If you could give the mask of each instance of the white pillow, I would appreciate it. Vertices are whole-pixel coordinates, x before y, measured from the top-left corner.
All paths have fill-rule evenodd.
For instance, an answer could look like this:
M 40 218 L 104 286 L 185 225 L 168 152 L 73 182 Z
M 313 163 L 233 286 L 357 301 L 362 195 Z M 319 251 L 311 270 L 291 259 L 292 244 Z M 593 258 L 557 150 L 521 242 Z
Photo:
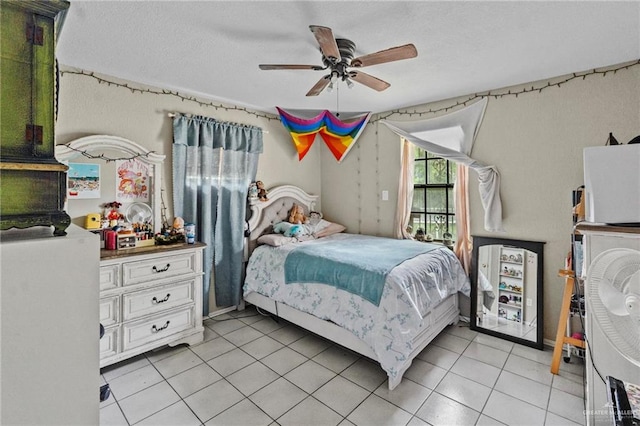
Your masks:
M 287 237 L 281 234 L 266 234 L 261 236 L 257 240 L 258 244 L 264 244 L 276 247 L 291 243 L 298 241 L 293 237 Z
M 343 232 L 346 228 L 345 226 L 335 223 L 328 222 L 323 219 L 319 225 L 324 225 L 320 228 L 318 228 L 314 234 L 316 238 L 320 238 L 324 237 L 338 233 Z

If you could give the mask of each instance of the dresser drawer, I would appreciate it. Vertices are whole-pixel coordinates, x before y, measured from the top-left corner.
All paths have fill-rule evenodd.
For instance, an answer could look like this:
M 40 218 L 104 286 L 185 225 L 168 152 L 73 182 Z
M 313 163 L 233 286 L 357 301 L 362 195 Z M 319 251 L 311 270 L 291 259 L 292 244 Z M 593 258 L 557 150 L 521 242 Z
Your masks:
M 158 280 L 175 276 L 196 273 L 196 254 L 192 252 L 190 253 L 178 254 L 171 256 L 167 256 L 146 260 L 134 262 L 123 263 L 123 285 L 129 285 L 154 280 Z
M 112 289 L 118 287 L 119 283 L 119 265 L 108 265 L 100 267 L 100 291 Z
M 168 285 L 130 293 L 123 295 L 123 316 L 125 321 L 156 313 L 187 304 L 194 304 L 194 290 L 195 280 L 193 279 Z
M 153 341 L 162 339 L 171 335 L 194 327 L 194 306 L 189 307 L 136 322 L 125 324 L 123 326 L 123 350 L 127 350 L 153 342 Z
M 119 296 L 114 296 L 101 299 L 99 303 L 99 313 L 100 323 L 105 327 L 115 324 L 119 322 Z
M 99 341 L 99 347 L 100 359 L 106 358 L 114 355 L 118 353 L 120 331 L 120 327 L 114 327 L 105 329 L 105 333 Z

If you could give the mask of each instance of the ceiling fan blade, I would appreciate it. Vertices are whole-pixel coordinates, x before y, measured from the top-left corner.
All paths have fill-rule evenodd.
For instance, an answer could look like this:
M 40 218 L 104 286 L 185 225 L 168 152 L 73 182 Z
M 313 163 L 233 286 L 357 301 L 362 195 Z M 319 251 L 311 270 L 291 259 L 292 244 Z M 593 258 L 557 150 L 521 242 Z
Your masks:
M 407 44 L 405 45 L 391 48 L 381 51 L 352 59 L 350 66 L 353 67 L 364 67 L 384 63 L 406 59 L 417 57 L 417 50 L 413 44 Z
M 307 96 L 316 96 L 320 94 L 330 82 L 331 80 L 330 75 L 328 74 L 321 78 L 311 89 L 306 95 Z
M 360 71 L 350 71 L 349 74 L 349 78 L 359 83 L 378 91 L 382 91 L 390 87 L 389 83 L 367 74 Z
M 326 58 L 335 63 L 340 62 L 341 56 L 335 39 L 331 28 L 320 26 L 310 25 L 310 29 L 313 33 L 320 47 L 321 52 Z
M 260 64 L 258 69 L 265 70 L 322 70 L 327 68 L 323 67 L 314 65 L 307 65 L 285 64 Z

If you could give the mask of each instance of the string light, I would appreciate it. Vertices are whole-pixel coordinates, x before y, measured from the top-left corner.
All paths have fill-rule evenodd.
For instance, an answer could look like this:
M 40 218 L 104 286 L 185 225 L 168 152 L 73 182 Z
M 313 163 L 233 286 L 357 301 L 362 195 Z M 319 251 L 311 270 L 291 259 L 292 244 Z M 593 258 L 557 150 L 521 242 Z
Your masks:
M 483 93 L 477 93 L 470 96 L 465 101 L 458 101 L 453 104 L 443 107 L 421 112 L 415 110 L 411 111 L 397 109 L 389 112 L 383 115 L 379 115 L 374 119 L 369 120 L 368 125 L 395 115 L 406 116 L 412 116 L 416 115 L 420 117 L 440 112 L 446 112 L 460 106 L 464 106 L 478 99 L 487 98 L 492 98 L 497 99 L 507 96 L 513 96 L 517 98 L 520 95 L 535 92 L 541 93 L 544 90 L 554 87 L 560 88 L 562 85 L 576 79 L 580 79 L 584 80 L 588 77 L 595 75 L 601 75 L 604 77 L 609 73 L 615 74 L 621 70 L 625 70 L 640 65 L 640 59 L 633 62 L 615 68 L 599 69 L 594 69 L 581 73 L 573 73 L 569 76 L 561 80 L 554 83 L 550 81 L 543 83 L 538 87 L 533 86 L 524 88 L 516 91 L 510 89 L 506 92 L 494 91 L 490 91 Z
M 243 107 L 235 106 L 229 106 L 222 104 L 211 102 L 207 102 L 197 99 L 196 97 L 183 95 L 178 92 L 163 89 L 161 90 L 143 89 L 131 86 L 126 83 L 119 83 L 96 76 L 93 72 L 89 72 L 82 70 L 77 71 L 71 70 L 65 70 L 60 72 L 61 76 L 68 74 L 90 77 L 96 80 L 101 84 L 106 84 L 109 86 L 113 86 L 128 89 L 133 93 L 150 94 L 177 97 L 183 101 L 187 101 L 195 103 L 202 107 L 211 107 L 217 110 L 232 111 L 236 111 L 243 112 L 249 115 L 269 120 L 280 121 L 278 116 L 270 114 L 256 112 Z
M 155 151 L 151 151 L 147 153 L 138 153 L 128 157 L 120 157 L 116 158 L 108 157 L 103 154 L 92 154 L 86 151 L 82 150 L 73 147 L 69 144 L 64 144 L 67 148 L 71 150 L 79 153 L 85 157 L 91 159 L 99 159 L 104 161 L 108 163 L 116 161 L 126 161 L 135 159 L 140 158 L 148 158 L 151 154 L 155 154 Z

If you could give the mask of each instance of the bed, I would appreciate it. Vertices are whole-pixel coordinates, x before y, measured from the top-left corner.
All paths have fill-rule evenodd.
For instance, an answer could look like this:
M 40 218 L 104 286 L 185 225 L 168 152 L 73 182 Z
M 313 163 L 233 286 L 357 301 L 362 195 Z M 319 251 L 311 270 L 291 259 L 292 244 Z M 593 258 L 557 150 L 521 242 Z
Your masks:
M 251 211 L 245 247 L 246 273 L 243 293 L 245 301 L 371 359 L 379 363 L 388 376 L 388 386 L 392 391 L 399 383 L 415 357 L 448 325 L 458 321 L 458 291 L 469 296 L 470 290 L 469 280 L 458 260 L 447 247 L 385 238 L 343 233 L 276 246 L 257 243 L 260 236 L 273 233 L 273 225 L 288 218 L 289 212 L 294 204 L 301 205 L 307 214 L 316 209 L 316 197 L 291 184 L 270 189 L 267 201 L 250 200 Z M 366 266 L 355 276 L 366 277 L 365 282 L 382 280 L 379 291 L 360 294 L 353 289 L 358 286 L 357 280 L 346 279 L 344 274 L 336 272 L 332 285 L 317 283 L 328 276 L 309 275 L 308 270 L 319 272 L 324 267 L 322 261 L 302 256 L 317 253 L 322 253 L 346 246 L 363 248 L 375 256 L 376 250 L 385 250 L 384 254 L 407 251 L 407 259 L 401 261 L 390 259 L 382 278 L 376 269 L 385 265 Z M 389 250 L 389 244 L 404 244 L 403 249 Z M 301 276 L 291 278 L 296 266 Z M 336 271 L 344 266 L 336 266 Z

